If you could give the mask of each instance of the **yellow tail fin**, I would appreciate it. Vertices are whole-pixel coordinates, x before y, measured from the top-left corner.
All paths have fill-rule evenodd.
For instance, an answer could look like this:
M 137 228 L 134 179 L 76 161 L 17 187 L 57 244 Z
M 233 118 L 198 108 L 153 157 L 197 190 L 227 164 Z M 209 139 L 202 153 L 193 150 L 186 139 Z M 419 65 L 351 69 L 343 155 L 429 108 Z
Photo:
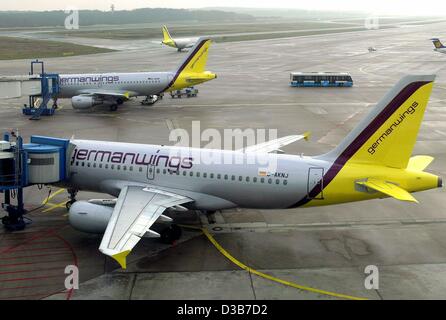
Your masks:
M 165 25 L 162 27 L 163 35 L 163 43 L 164 41 L 166 42 L 174 40 L 172 39 L 168 30 L 166 26 Z
M 373 164 L 396 168 L 407 168 L 416 140 L 418 133 L 432 89 L 435 76 L 429 75 L 427 76 L 407 76 L 398 82 L 395 86 L 377 105 L 371 112 L 341 143 L 338 147 L 324 157 L 336 158 L 337 163 L 353 162 Z
M 211 39 L 202 39 L 204 40 L 199 40 L 192 50 L 192 52 L 188 58 L 184 63 L 182 72 L 191 73 L 200 73 L 205 72 L 205 70 L 208 58 L 208 51 L 210 47 L 211 43 Z
M 208 38 L 200 38 L 191 50 L 181 65 L 170 83 L 168 88 L 166 91 L 178 90 L 186 87 L 190 87 L 197 84 L 217 78 L 215 74 L 205 70 L 208 58 L 208 52 L 212 41 Z

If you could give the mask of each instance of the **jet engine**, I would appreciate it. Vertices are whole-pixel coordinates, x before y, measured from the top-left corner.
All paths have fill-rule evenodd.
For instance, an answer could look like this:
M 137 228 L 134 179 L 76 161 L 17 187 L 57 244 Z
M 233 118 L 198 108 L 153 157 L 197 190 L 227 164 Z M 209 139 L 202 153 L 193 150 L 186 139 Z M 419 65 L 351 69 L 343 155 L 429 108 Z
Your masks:
M 113 211 L 113 207 L 101 205 L 90 203 L 86 201 L 78 201 L 73 203 L 69 211 L 69 221 L 72 227 L 78 230 L 83 232 L 100 234 L 105 232 L 108 223 L 111 217 Z
M 72 102 L 72 107 L 75 109 L 80 109 L 82 110 L 89 109 L 97 105 L 105 104 L 103 100 L 93 96 L 79 95 L 77 96 L 73 96 L 71 100 Z

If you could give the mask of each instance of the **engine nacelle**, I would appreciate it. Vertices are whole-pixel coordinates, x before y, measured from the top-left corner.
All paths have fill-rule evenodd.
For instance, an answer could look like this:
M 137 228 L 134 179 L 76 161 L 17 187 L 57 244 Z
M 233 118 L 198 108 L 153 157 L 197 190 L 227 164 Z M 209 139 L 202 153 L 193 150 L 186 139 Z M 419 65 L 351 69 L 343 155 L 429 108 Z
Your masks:
M 113 207 L 106 206 L 94 204 L 90 203 L 86 201 L 78 201 L 71 205 L 69 212 L 69 221 L 72 227 L 78 230 L 83 232 L 100 234 L 105 232 L 108 223 L 111 217 L 113 211 Z
M 80 109 L 82 110 L 89 109 L 97 105 L 101 105 L 105 102 L 103 100 L 92 96 L 79 95 L 77 96 L 73 96 L 71 100 L 73 109 Z

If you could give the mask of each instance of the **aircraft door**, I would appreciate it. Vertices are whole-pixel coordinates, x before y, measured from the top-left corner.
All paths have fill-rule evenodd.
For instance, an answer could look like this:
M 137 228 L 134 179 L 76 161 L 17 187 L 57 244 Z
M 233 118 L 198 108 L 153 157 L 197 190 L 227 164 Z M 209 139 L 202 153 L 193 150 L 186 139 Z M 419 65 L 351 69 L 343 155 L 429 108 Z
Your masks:
M 307 196 L 309 199 L 322 200 L 323 200 L 323 192 L 324 184 L 323 180 L 324 172 L 324 168 L 309 168 L 308 175 L 307 192 Z
M 148 180 L 154 180 L 155 176 L 155 170 L 156 170 L 154 165 L 153 164 L 149 164 L 147 167 L 147 176 Z

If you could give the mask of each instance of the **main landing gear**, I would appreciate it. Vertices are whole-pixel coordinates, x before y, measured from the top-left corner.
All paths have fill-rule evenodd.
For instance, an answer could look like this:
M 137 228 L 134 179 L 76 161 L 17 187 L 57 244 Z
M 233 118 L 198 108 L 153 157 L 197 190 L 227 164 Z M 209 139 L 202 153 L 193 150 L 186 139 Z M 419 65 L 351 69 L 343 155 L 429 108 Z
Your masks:
M 171 245 L 181 238 L 182 232 L 182 228 L 175 224 L 173 224 L 163 229 L 160 233 L 161 236 L 160 239 L 162 243 Z
M 70 200 L 66 203 L 66 207 L 68 211 L 70 209 L 72 204 L 74 204 L 77 200 L 76 201 L 76 196 L 78 191 L 73 189 L 68 189 L 69 197 Z
M 52 109 L 56 110 L 57 108 L 58 110 L 58 105 L 57 100 L 59 99 L 55 98 L 53 100 Z
M 109 107 L 111 112 L 117 111 L 119 105 L 122 105 L 124 102 L 124 100 L 120 98 L 116 99 L 118 100 L 112 102 Z

